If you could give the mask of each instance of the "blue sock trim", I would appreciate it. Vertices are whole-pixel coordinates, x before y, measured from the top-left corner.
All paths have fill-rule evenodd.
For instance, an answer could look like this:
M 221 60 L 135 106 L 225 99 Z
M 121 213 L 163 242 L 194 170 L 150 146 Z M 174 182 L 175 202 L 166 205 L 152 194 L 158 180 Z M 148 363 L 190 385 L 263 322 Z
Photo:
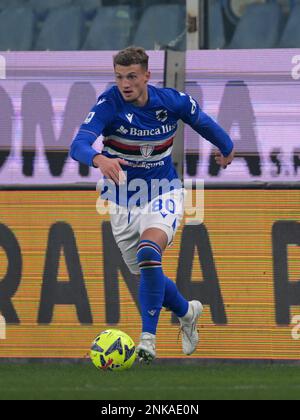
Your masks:
M 161 254 L 162 252 L 162 250 L 160 246 L 156 243 L 150 240 L 143 240 L 139 242 L 141 243 L 139 244 L 146 243 L 151 244 L 158 248 Z
M 157 267 L 161 267 L 162 260 L 162 256 L 160 247 L 156 244 L 154 242 L 148 241 L 141 241 L 138 246 L 137 251 L 137 260 L 141 269 L 146 268 Z

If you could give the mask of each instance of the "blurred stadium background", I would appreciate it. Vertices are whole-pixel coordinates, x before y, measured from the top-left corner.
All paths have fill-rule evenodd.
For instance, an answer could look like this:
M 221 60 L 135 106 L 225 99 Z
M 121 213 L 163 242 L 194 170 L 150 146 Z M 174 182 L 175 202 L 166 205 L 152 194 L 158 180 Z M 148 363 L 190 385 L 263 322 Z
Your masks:
M 212 0 L 208 1 L 160 0 L 82 0 L 0 0 L 0 26 L 1 30 L 0 51 L 35 51 L 52 50 L 56 51 L 75 50 L 119 50 L 131 44 L 140 45 L 150 50 L 177 40 L 177 48 L 185 50 L 184 36 L 186 25 L 185 14 L 189 15 L 188 36 L 193 30 L 193 15 L 190 11 L 200 8 L 200 18 L 202 25 L 198 26 L 200 39 L 196 49 L 251 48 L 298 48 L 300 41 L 299 19 L 300 7 L 298 0 Z M 14 27 L 14 31 L 9 30 Z
M 0 398 L 78 398 L 152 399 L 251 398 L 299 398 L 300 298 L 300 117 L 300 1 L 294 0 L 46 0 L 0 0 L 0 315 Z M 201 226 L 182 225 L 173 247 L 165 255 L 166 273 L 188 297 L 198 297 L 206 306 L 201 325 L 201 344 L 197 353 L 188 359 L 198 368 L 186 366 L 177 338 L 178 325 L 168 312 L 162 313 L 158 336 L 159 361 L 154 370 L 134 368 L 130 377 L 137 387 L 125 392 L 126 383 L 108 377 L 97 380 L 95 374 L 79 365 L 74 366 L 71 373 L 68 363 L 82 361 L 93 338 L 108 326 L 123 329 L 138 342 L 140 326 L 136 279 L 128 271 L 113 240 L 108 216 L 96 213 L 98 171 L 78 164 L 68 157 L 68 148 L 79 126 L 100 93 L 113 83 L 112 58 L 114 52 L 131 44 L 143 46 L 149 51 L 153 84 L 187 91 L 230 133 L 235 142 L 237 158 L 225 172 L 214 166 L 212 147 L 188 127 L 179 129 L 174 155 L 178 171 L 184 179 L 205 181 L 205 221 Z M 211 364 L 225 361 L 260 363 L 256 368 Z M 44 376 L 43 393 L 39 393 L 39 373 L 48 369 Z M 37 368 L 35 363 L 30 363 L 22 369 L 19 362 L 45 362 Z M 162 371 L 166 380 L 160 389 L 157 384 Z M 270 371 L 262 363 L 277 362 Z M 293 363 L 293 367 L 284 367 L 281 363 Z M 171 359 L 176 364 L 161 365 Z M 101 150 L 101 138 L 95 145 Z M 54 363 L 66 363 L 65 369 Z M 226 374 L 227 381 L 219 381 Z

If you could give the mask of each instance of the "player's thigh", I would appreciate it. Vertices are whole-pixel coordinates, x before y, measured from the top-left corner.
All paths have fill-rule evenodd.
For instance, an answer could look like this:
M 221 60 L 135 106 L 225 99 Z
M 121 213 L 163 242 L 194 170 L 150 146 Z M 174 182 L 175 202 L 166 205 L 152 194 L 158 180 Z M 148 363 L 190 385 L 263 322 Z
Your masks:
M 140 274 L 140 272 L 136 257 L 137 249 L 138 244 L 140 239 L 139 226 L 139 216 L 137 213 L 134 215 L 127 213 L 122 214 L 112 214 L 110 215 L 112 230 L 115 240 L 121 252 L 124 261 L 128 267 L 131 273 L 136 275 Z
M 141 237 L 146 232 L 153 228 L 162 230 L 167 235 L 168 241 L 168 246 L 172 243 L 177 230 L 181 223 L 184 212 L 184 190 L 176 190 L 158 197 L 150 202 L 145 210 L 141 214 L 140 229 Z

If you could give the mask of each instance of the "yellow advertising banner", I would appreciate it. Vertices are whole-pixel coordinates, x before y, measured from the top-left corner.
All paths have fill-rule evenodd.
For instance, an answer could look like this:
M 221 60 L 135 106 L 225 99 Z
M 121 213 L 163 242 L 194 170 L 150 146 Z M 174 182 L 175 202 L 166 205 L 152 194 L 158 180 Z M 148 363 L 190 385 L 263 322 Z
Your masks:
M 137 300 L 138 279 L 130 274 L 124 263 L 113 239 L 108 216 L 101 216 L 96 212 L 97 191 L 23 191 L 0 191 L 0 310 L 1 320 L 0 343 L 0 358 L 81 358 L 86 354 L 94 337 L 105 328 L 113 327 L 125 330 L 137 343 L 141 330 L 141 323 Z M 197 351 L 191 358 L 216 359 L 258 359 L 291 360 L 300 358 L 300 190 L 206 190 L 205 195 L 205 216 L 203 225 L 181 225 L 174 244 L 165 254 L 163 264 L 165 274 L 177 283 L 183 294 L 189 299 L 198 298 L 204 303 L 205 311 L 200 324 L 201 342 Z M 176 320 L 169 311 L 162 310 L 157 339 L 158 358 L 183 358 Z

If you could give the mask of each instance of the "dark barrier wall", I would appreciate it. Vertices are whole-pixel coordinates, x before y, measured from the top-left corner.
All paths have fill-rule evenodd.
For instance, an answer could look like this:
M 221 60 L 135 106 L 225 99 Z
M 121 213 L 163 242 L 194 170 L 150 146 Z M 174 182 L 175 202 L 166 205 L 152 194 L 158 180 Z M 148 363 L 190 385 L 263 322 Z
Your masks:
M 129 273 L 114 242 L 108 217 L 99 215 L 96 211 L 97 191 L 68 190 L 56 191 L 0 191 L 0 311 L 6 319 L 6 340 L 0 333 L 0 357 L 80 358 L 84 356 L 94 336 L 110 325 L 127 331 L 137 342 L 141 326 L 137 298 L 137 279 Z M 259 189 L 255 190 L 205 190 L 205 224 L 194 226 L 184 225 L 180 228 L 173 247 L 165 253 L 164 264 L 166 274 L 177 283 L 182 292 L 189 298 L 198 298 L 206 305 L 201 324 L 201 344 L 194 358 L 263 359 L 299 359 L 300 331 L 300 190 Z M 158 357 L 182 357 L 181 344 L 177 341 L 178 325 L 170 313 L 163 311 L 158 332 Z

